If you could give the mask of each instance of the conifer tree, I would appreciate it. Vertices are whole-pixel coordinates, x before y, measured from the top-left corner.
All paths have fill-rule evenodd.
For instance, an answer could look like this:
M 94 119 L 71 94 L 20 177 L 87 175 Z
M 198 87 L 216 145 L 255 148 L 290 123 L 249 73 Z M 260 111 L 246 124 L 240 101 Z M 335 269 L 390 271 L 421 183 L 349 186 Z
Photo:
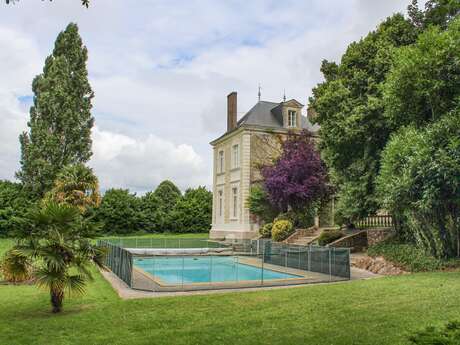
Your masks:
M 91 148 L 91 132 L 94 122 L 91 112 L 92 105 L 91 101 L 94 95 L 88 80 L 88 74 L 86 66 L 88 52 L 82 41 L 76 24 L 70 23 L 65 30 L 58 35 L 52 54 L 48 56 L 42 73 L 33 79 L 32 88 L 34 93 L 33 104 L 30 110 L 29 131 L 20 134 L 21 154 L 21 170 L 17 172 L 17 176 L 28 190 L 40 196 L 52 188 L 54 180 L 61 168 L 69 164 L 84 163 L 88 161 L 92 155 Z

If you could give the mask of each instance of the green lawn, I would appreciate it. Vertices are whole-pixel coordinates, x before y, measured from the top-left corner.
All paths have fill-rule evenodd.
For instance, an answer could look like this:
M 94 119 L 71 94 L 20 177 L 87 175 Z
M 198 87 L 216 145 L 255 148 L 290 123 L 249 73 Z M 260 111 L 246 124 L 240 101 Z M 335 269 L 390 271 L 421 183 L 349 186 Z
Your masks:
M 100 275 L 91 283 L 86 296 L 65 300 L 65 311 L 60 315 L 53 315 L 49 312 L 48 295 L 32 286 L 0 286 L 0 344 L 10 345 L 19 344 L 49 345 L 56 344 L 112 345 L 125 344 L 135 345 L 146 344 L 283 344 L 364 344 L 383 345 L 406 344 L 405 337 L 411 331 L 459 317 L 460 313 L 460 272 L 444 273 L 420 273 L 411 275 L 328 285 L 319 285 L 266 291 L 132 300 L 121 300 Z M 0 241 L 0 248 L 6 245 Z

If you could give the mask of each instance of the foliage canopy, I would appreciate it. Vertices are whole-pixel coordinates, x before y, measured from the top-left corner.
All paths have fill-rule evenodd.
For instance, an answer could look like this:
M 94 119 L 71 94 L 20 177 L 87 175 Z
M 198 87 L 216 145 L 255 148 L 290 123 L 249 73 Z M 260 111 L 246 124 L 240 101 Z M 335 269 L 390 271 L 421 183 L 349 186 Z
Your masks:
M 95 120 L 91 114 L 93 92 L 89 83 L 86 65 L 88 52 L 82 41 L 76 24 L 70 23 L 65 30 L 58 35 L 52 54 L 46 58 L 43 73 L 33 79 L 32 87 L 34 95 L 33 104 L 30 110 L 29 131 L 20 134 L 21 154 L 21 169 L 17 172 L 17 176 L 28 190 L 41 197 L 52 188 L 55 179 L 60 170 L 66 165 L 87 162 L 91 156 L 91 129 Z

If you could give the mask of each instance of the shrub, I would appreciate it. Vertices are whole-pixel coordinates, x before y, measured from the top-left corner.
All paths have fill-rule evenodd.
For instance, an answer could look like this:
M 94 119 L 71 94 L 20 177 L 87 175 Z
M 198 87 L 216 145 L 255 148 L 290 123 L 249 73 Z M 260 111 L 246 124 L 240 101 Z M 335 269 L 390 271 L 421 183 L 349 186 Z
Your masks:
M 9 249 L 4 255 L 0 263 L 0 270 L 1 274 L 5 280 L 11 282 L 15 283 L 25 281 L 31 278 L 31 269 L 32 267 L 30 258 L 25 255 L 17 250 L 13 249 Z
M 274 222 L 272 230 L 272 237 L 274 241 L 282 241 L 286 239 L 289 235 L 293 233 L 294 229 L 292 222 L 288 220 L 278 220 Z
M 314 206 L 307 206 L 297 210 L 291 210 L 280 214 L 275 218 L 274 223 L 278 220 L 287 220 L 291 222 L 295 228 L 306 228 L 310 227 L 314 225 L 314 217 L 316 213 Z
M 399 243 L 394 239 L 389 239 L 389 240 L 381 242 L 369 247 L 368 251 L 368 255 L 375 257 L 376 256 L 381 256 L 407 271 L 415 272 L 432 271 L 442 269 L 459 264 L 454 261 L 445 261 L 434 257 L 428 254 L 422 249 L 412 244 Z
M 259 230 L 260 235 L 264 238 L 269 238 L 273 235 L 272 234 L 273 223 L 266 223 L 266 224 L 262 226 Z
M 171 231 L 178 232 L 209 232 L 212 220 L 212 192 L 208 191 L 205 187 L 199 186 L 201 187 L 187 189 L 184 194 L 179 200 L 171 213 L 172 227 Z
M 103 227 L 103 232 L 108 233 L 125 234 L 137 232 L 141 230 L 142 223 L 143 219 L 140 210 L 140 199 L 135 194 L 131 194 L 128 190 L 122 189 L 109 189 L 106 192 L 98 209 L 96 209 L 96 219 L 104 224 Z
M 442 328 L 437 328 L 431 326 L 422 331 L 417 332 L 413 335 L 409 337 L 409 341 L 413 344 L 422 345 L 460 345 L 460 321 L 451 321 Z
M 296 216 L 295 214 L 292 210 L 287 212 L 281 213 L 274 219 L 273 223 L 282 220 L 291 222 L 295 227 Z
M 270 222 L 274 219 L 278 212 L 277 208 L 271 205 L 266 192 L 260 185 L 256 185 L 251 188 L 250 193 L 247 199 L 247 206 L 249 209 L 250 213 L 257 216 L 261 219 L 266 222 Z
M 344 236 L 343 232 L 339 230 L 325 230 L 323 231 L 322 231 L 318 239 L 318 241 L 319 245 L 324 246 L 335 241 L 336 240 Z
M 458 247 L 457 239 L 460 234 L 460 222 L 458 216 L 460 212 L 460 181 L 458 177 L 460 173 L 460 143 L 458 139 L 460 135 L 460 103 L 456 110 L 443 116 L 440 120 L 423 128 L 416 126 L 406 127 L 394 134 L 382 154 L 381 170 L 377 182 L 377 186 L 383 207 L 400 219 L 404 220 L 406 233 L 411 235 L 412 239 L 417 245 L 437 258 L 452 258 L 457 255 Z
M 12 236 L 15 233 L 22 230 L 22 223 L 27 215 L 29 209 L 35 205 L 36 200 L 24 190 L 21 184 L 0 180 L 0 237 Z

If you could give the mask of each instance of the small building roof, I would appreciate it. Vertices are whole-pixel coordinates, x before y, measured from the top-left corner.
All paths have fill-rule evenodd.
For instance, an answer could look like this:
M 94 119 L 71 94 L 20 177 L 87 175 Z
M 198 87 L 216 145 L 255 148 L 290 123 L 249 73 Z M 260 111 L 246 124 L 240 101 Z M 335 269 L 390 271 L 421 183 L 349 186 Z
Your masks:
M 258 101 L 237 123 L 237 128 L 238 128 L 244 125 L 254 125 L 263 127 L 274 128 L 283 128 L 283 122 L 280 110 L 280 105 L 283 103 L 279 103 L 264 101 Z M 310 122 L 306 116 L 301 115 L 301 127 L 310 131 L 314 133 L 319 130 L 319 126 Z
M 289 103 L 293 102 L 300 106 L 304 106 L 295 100 L 288 100 L 290 101 L 280 103 L 264 101 L 259 101 L 242 117 L 237 122 L 236 127 L 232 130 L 225 133 L 211 142 L 212 145 L 236 130 L 242 127 L 253 127 L 272 129 L 280 129 L 287 130 L 283 125 L 283 120 L 281 110 L 284 103 Z M 313 134 L 318 133 L 320 126 L 316 124 L 312 124 L 307 117 L 301 114 L 301 128 L 306 129 Z

